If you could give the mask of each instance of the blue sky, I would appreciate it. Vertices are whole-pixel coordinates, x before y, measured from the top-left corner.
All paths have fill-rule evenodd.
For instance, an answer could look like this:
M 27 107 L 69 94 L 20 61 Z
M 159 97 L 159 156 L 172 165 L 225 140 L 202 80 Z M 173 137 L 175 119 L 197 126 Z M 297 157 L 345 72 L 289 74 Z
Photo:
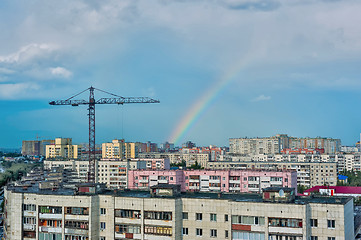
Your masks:
M 0 108 L 2 113 L 0 120 L 0 147 L 21 147 L 21 141 L 35 139 L 36 135 L 46 138 L 71 137 L 77 142 L 86 142 L 88 135 L 86 107 L 50 106 L 48 101 L 67 98 L 91 86 L 124 96 L 146 96 L 159 99 L 162 103 L 118 106 L 96 106 L 96 134 L 98 143 L 124 137 L 128 141 L 149 141 L 161 143 L 168 140 L 180 121 L 200 98 L 225 75 L 236 68 L 235 74 L 180 141 L 192 140 L 199 145 L 227 145 L 230 137 L 270 136 L 279 133 L 302 137 L 312 137 L 319 136 L 341 138 L 343 144 L 352 145 L 358 140 L 361 129 L 361 115 L 359 105 L 361 101 L 361 26 L 361 2 L 350 0 L 337 1 L 271 0 L 153 0 L 58 1 L 47 0 L 20 1 L 2 0 L 0 4 Z

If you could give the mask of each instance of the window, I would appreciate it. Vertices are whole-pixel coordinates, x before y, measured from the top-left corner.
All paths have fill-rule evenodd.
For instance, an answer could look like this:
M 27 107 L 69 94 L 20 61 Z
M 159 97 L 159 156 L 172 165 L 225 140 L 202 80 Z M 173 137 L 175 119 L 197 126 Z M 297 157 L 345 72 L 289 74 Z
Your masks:
M 201 221 L 202 219 L 202 213 L 196 213 L 196 220 L 197 220 Z
M 141 214 L 140 210 L 134 210 L 120 209 L 116 209 L 115 212 L 115 217 L 128 218 L 134 218 L 139 219 L 141 218 Z
M 36 206 L 33 204 L 23 204 L 23 210 L 26 211 L 36 211 Z
M 239 224 L 256 225 L 264 225 L 265 223 L 265 219 L 264 217 L 250 216 L 244 216 L 232 215 L 232 224 Z
M 202 229 L 198 229 L 197 227 L 196 232 L 196 236 L 202 236 Z
M 182 215 L 183 220 L 188 220 L 188 212 L 183 212 Z
M 101 240 L 106 240 L 106 238 L 102 236 L 98 239 Z
M 100 229 L 101 231 L 106 229 L 106 223 L 104 222 L 100 222 Z
M 140 227 L 140 225 L 136 225 L 122 224 L 116 224 L 115 227 L 115 232 L 118 233 L 122 234 L 125 233 L 130 233 L 139 234 L 141 230 Z
M 224 215 L 225 222 L 226 222 L 230 221 L 228 219 L 228 215 Z
M 211 212 L 210 217 L 210 221 L 217 221 L 217 215 L 216 214 L 212 214 Z
M 318 236 L 312 236 L 311 235 L 310 240 L 318 240 Z
M 105 215 L 106 213 L 106 209 L 104 208 L 100 208 L 100 213 L 101 215 Z
M 229 234 L 228 230 L 225 230 L 225 238 L 228 238 L 229 236 Z
M 318 225 L 317 219 L 310 219 L 310 226 L 313 227 L 317 227 Z
M 279 218 L 269 218 L 269 226 L 280 227 L 285 227 L 298 228 L 302 228 L 302 219 L 297 219 Z
M 172 220 L 172 212 L 156 212 L 150 211 L 146 211 L 144 212 L 145 218 L 145 219 L 149 219 L 162 220 Z
M 328 237 L 328 240 L 336 240 L 336 238 L 334 237 Z
M 184 235 L 188 235 L 188 228 L 183 228 L 182 233 Z
M 335 220 L 327 220 L 328 228 L 335 228 Z
M 217 230 L 215 229 L 211 229 L 210 232 L 210 237 L 217 237 Z
M 146 234 L 161 235 L 168 236 L 172 236 L 172 227 L 158 226 L 144 226 L 144 233 Z

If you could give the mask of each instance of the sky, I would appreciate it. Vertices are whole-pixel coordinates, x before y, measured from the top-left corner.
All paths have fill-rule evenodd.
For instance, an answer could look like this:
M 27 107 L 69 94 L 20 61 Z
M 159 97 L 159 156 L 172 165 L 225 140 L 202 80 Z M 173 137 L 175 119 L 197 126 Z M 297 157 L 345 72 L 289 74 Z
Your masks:
M 323 137 L 340 138 L 343 145 L 353 145 L 359 140 L 361 131 L 360 95 L 361 87 L 361 1 L 355 0 L 129 0 L 76 0 L 72 1 L 44 0 L 1 0 L 0 5 L 0 147 L 11 148 L 21 146 L 22 140 L 51 139 L 58 137 L 72 137 L 74 143 L 88 142 L 87 106 L 49 106 L 48 101 L 66 99 L 92 86 L 125 97 L 145 96 L 160 100 L 159 104 L 96 105 L 96 142 L 100 143 L 123 138 L 128 141 L 174 142 L 177 146 L 189 140 L 201 146 L 212 145 L 225 146 L 229 145 L 229 138 L 267 136 L 283 133 L 297 137 Z M 95 98 L 112 97 L 96 91 Z M 88 99 L 88 94 L 84 93 L 75 99 Z

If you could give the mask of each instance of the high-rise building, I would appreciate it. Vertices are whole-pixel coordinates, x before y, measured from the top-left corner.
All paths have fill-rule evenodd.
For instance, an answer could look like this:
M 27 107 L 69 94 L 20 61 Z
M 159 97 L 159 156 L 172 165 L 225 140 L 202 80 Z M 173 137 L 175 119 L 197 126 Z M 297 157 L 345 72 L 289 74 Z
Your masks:
M 290 137 L 284 134 L 280 134 L 271 137 L 255 138 L 230 138 L 229 142 L 230 144 L 230 153 L 251 155 L 266 154 L 275 154 L 279 153 L 284 149 L 323 149 L 324 154 L 333 154 L 340 151 L 341 143 L 340 139 L 325 138 L 321 137 L 311 138 L 304 138 Z
M 70 138 L 56 138 L 54 144 L 50 145 L 46 145 L 46 158 L 49 159 L 65 158 L 68 159 L 76 159 L 81 156 L 80 155 L 80 149 L 79 145 L 73 145 L 72 143 L 72 139 Z
M 32 140 L 28 141 L 22 141 L 22 155 L 35 156 L 45 156 L 46 154 L 46 145 L 50 145 L 55 143 L 55 140 Z

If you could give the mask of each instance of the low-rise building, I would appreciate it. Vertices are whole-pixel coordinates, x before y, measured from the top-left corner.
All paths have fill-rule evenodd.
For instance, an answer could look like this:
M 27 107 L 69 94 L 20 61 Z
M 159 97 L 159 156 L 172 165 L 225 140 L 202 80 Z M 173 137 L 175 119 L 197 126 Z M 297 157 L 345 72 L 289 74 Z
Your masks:
M 337 166 L 336 162 L 275 162 L 263 162 L 208 162 L 208 169 L 251 169 L 274 170 L 297 170 L 297 181 L 299 185 L 302 185 L 307 187 L 311 187 L 319 185 L 328 185 L 332 186 L 337 184 Z
M 263 188 L 272 187 L 284 187 L 297 188 L 297 175 L 296 171 L 274 171 L 240 170 L 162 170 L 158 171 L 146 170 L 131 170 L 128 174 L 128 188 L 133 189 L 148 189 L 153 186 L 160 184 L 176 184 L 181 186 L 181 191 L 203 191 L 207 192 L 211 191 L 222 192 L 261 192 Z

